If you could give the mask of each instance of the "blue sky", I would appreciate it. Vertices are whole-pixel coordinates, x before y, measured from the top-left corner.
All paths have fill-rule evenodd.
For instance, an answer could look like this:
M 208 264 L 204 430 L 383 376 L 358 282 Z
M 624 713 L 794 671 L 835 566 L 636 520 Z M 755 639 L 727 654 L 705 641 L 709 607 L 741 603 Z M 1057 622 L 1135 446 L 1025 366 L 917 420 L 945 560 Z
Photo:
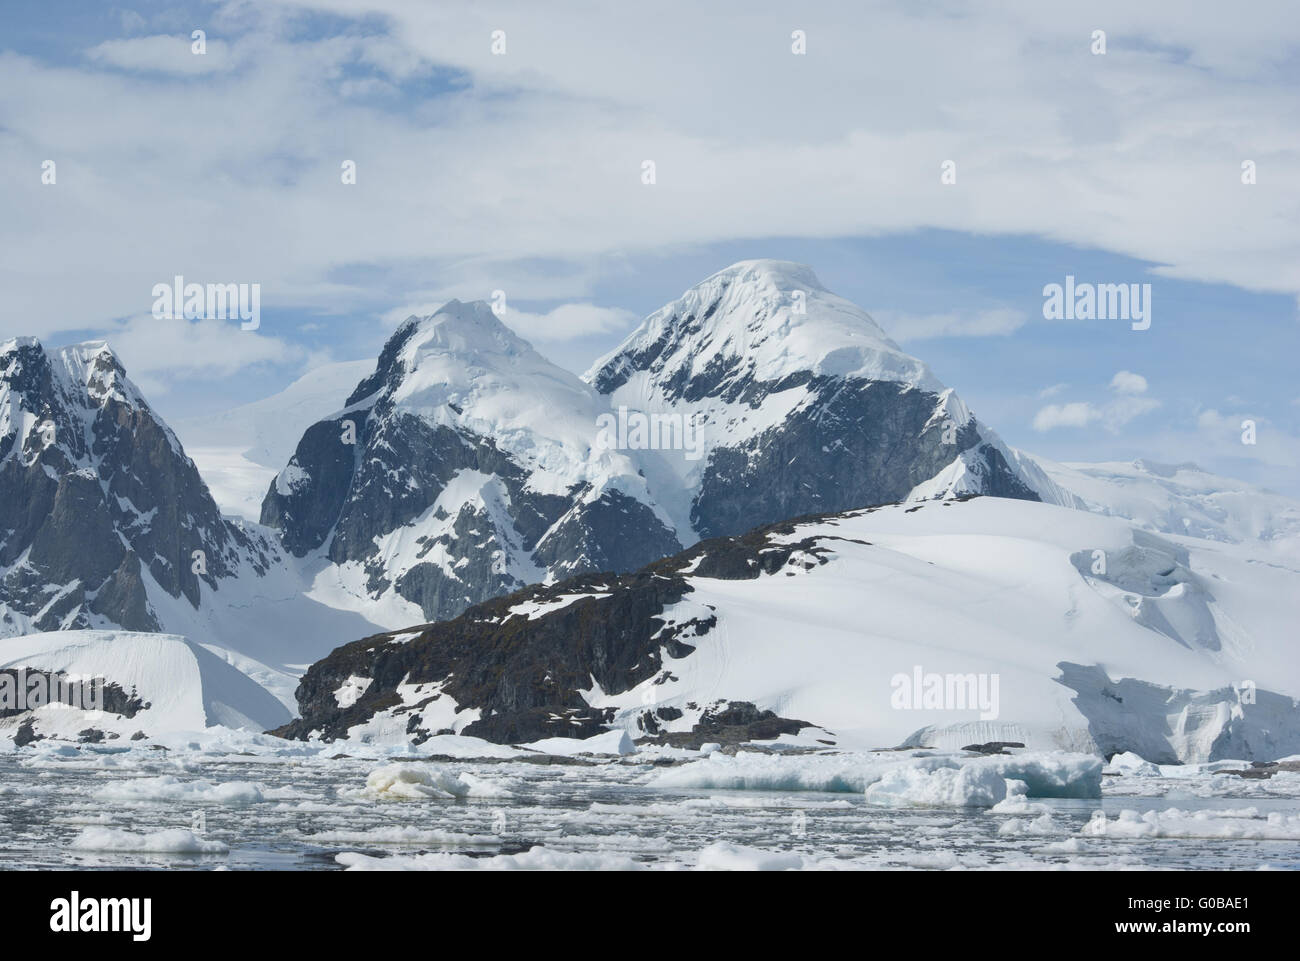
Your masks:
M 556 362 L 579 372 L 653 310 L 732 261 L 766 256 L 811 264 L 826 286 L 861 305 L 1013 445 L 1060 460 L 1182 460 L 1300 495 L 1300 315 L 1300 15 L 1292 4 L 1252 4 L 1250 16 L 1209 3 L 936 5 L 827 3 L 808 13 L 775 3 L 664 4 L 654 17 L 608 5 L 317 0 L 175 4 L 38 3 L 7 3 L 0 41 L 0 172 L 11 187 L 0 227 L 0 338 L 31 333 L 52 344 L 106 336 L 157 408 L 170 419 L 223 409 L 270 394 L 317 364 L 373 356 L 402 315 L 505 289 L 519 330 Z M 228 322 L 160 322 L 149 316 L 151 286 L 181 273 L 189 280 L 262 284 L 262 327 L 251 334 Z M 1069 275 L 1095 283 L 1151 283 L 1152 328 L 1134 332 L 1124 320 L 1045 321 L 1042 288 Z M 341 160 L 357 162 L 358 184 L 340 184 Z M 1242 420 L 1257 422 L 1257 444 L 1240 443 Z M 806 31 L 807 54 L 791 53 L 791 30 Z M 642 160 L 655 159 L 657 183 L 640 183 Z M 205 29 L 207 52 L 191 53 L 191 30 Z M 41 184 L 41 163 L 56 160 L 57 183 Z M 1094 29 L 1106 30 L 1106 54 L 1091 53 Z M 506 54 L 490 52 L 493 30 L 506 32 Z M 957 183 L 940 183 L 943 161 L 956 163 Z M 1257 164 L 1257 183 L 1241 183 L 1243 161 Z

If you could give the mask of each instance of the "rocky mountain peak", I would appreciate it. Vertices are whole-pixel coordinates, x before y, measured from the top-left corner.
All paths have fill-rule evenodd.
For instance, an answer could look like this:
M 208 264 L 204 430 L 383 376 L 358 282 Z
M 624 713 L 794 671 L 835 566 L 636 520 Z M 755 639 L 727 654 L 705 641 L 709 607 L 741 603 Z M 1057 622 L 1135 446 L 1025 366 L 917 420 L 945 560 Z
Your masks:
M 465 356 L 514 356 L 532 351 L 532 347 L 502 322 L 489 304 L 483 300 L 467 302 L 452 299 L 430 316 L 409 318 L 402 327 L 411 327 L 410 335 L 404 338 L 404 357 L 418 362 L 421 353 L 453 353 Z
M 382 390 L 391 401 L 413 400 L 416 404 L 430 401 L 416 396 L 444 384 L 449 389 L 437 392 L 449 395 L 453 387 L 469 387 L 472 383 L 526 367 L 554 369 L 562 380 L 565 375 L 539 355 L 530 344 L 504 324 L 486 302 L 450 300 L 432 315 L 408 317 L 385 343 L 373 374 L 363 380 L 348 398 L 348 406 L 358 404 Z M 431 402 L 435 404 L 447 403 L 445 398 Z M 578 378 L 567 375 L 576 384 Z
M 98 407 L 111 398 L 128 405 L 147 407 L 142 395 L 126 375 L 125 369 L 106 341 L 94 340 L 65 347 L 55 352 L 55 358 L 73 389 L 83 388 L 87 397 Z
M 149 586 L 197 608 L 204 584 L 210 589 L 246 561 L 263 568 L 267 560 L 245 535 L 226 524 L 195 467 L 170 429 L 154 414 L 112 350 L 100 340 L 49 351 L 31 337 L 0 344 L 0 634 L 109 625 L 145 630 L 159 628 Z
M 783 384 L 812 377 L 849 377 L 906 384 L 937 393 L 944 388 L 924 363 L 902 351 L 864 310 L 827 290 L 809 267 L 781 260 L 742 261 L 714 274 L 650 316 L 621 345 L 594 365 L 584 377 L 603 394 L 619 392 L 631 402 L 635 399 L 645 405 L 717 397 L 730 401 L 748 394 L 755 403 L 760 399 L 751 384 Z

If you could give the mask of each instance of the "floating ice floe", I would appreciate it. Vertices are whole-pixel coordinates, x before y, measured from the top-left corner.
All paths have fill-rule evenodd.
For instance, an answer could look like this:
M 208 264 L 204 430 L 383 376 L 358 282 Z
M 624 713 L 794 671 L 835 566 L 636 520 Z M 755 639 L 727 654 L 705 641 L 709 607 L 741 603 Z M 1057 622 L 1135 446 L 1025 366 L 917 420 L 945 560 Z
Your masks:
M 198 801 L 229 805 L 243 805 L 259 803 L 267 799 L 262 786 L 251 782 L 239 781 L 215 784 L 205 780 L 182 781 L 171 774 L 155 777 L 144 777 L 110 783 L 96 790 L 92 796 L 99 800 L 122 801 Z
M 436 829 L 425 829 L 407 825 L 374 828 L 366 831 L 326 831 L 302 836 L 304 840 L 315 843 L 369 845 L 411 845 L 449 847 L 497 846 L 502 839 L 494 835 L 472 834 Z
M 525 852 L 484 857 L 439 853 L 404 856 L 376 857 L 353 852 L 344 852 L 336 855 L 336 861 L 348 870 L 483 870 L 506 871 L 529 870 L 640 870 L 644 865 L 624 855 L 598 852 L 562 852 L 538 846 Z
M 629 755 L 636 752 L 636 746 L 626 731 L 620 729 L 583 739 L 553 737 L 530 743 L 523 746 L 531 750 L 554 755 L 571 756 L 587 754 Z
M 1007 797 L 1007 781 L 990 766 L 963 765 L 956 767 L 897 766 L 885 772 L 879 779 L 865 788 L 867 803 L 883 806 L 965 807 L 990 808 Z
M 699 853 L 696 865 L 697 870 L 754 871 L 774 871 L 801 870 L 808 866 L 810 859 L 793 852 L 764 850 L 734 843 L 720 841 L 703 848 Z
M 189 854 L 220 854 L 229 852 L 228 846 L 221 841 L 203 839 L 186 829 L 167 829 L 155 832 L 143 833 L 100 827 L 87 827 L 69 845 L 73 850 Z
M 1045 811 L 1037 817 L 1032 819 L 1013 819 L 1005 821 L 999 826 L 997 833 L 1001 836 L 1020 836 L 1025 835 L 1048 836 L 1058 834 L 1060 830 L 1049 811 Z
M 340 791 L 341 796 L 391 800 L 437 798 L 507 798 L 513 793 L 503 784 L 467 773 L 450 773 L 434 767 L 412 763 L 393 763 L 373 770 L 368 774 L 365 788 L 360 791 Z
M 1092 755 L 1038 752 L 980 757 L 915 751 L 856 754 L 781 755 L 738 752 L 734 757 L 715 753 L 695 762 L 660 773 L 651 782 L 654 787 L 672 789 L 729 789 L 738 790 L 863 792 L 869 802 L 886 806 L 993 807 L 1011 797 L 1100 798 L 1102 762 Z M 1008 789 L 1008 781 L 1023 783 L 1023 788 Z
M 1025 782 L 1017 780 L 1008 780 L 1006 796 L 989 810 L 994 814 L 1042 814 L 1050 812 L 1046 804 L 1028 801 L 1028 788 Z
M 1271 840 L 1300 840 L 1300 815 L 1288 815 L 1278 812 L 1263 814 L 1256 808 L 1192 812 L 1171 808 L 1161 811 L 1149 811 L 1142 813 L 1128 809 L 1121 811 L 1114 820 L 1107 819 L 1100 811 L 1082 828 L 1081 833 L 1089 836 L 1123 838 L 1185 838 Z
M 1102 773 L 1126 776 L 1157 777 L 1161 775 L 1161 768 L 1155 764 L 1147 761 L 1137 754 L 1132 752 L 1126 752 L 1113 755 Z

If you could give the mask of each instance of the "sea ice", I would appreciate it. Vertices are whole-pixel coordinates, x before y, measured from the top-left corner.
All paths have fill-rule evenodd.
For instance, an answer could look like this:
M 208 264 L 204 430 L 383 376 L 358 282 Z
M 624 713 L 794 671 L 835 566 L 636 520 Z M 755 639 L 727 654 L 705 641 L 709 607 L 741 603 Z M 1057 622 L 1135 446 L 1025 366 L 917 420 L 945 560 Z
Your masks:
M 99 827 L 87 827 L 69 844 L 73 850 L 191 854 L 211 854 L 228 853 L 229 847 L 221 841 L 200 839 L 193 832 L 183 829 L 168 829 L 147 833 L 134 833 L 129 831 Z
M 502 798 L 511 796 L 511 791 L 499 782 L 485 779 L 468 773 L 452 774 L 434 767 L 411 763 L 394 763 L 372 770 L 367 777 L 365 789 L 358 793 L 363 797 L 380 799 L 461 798 L 469 797 L 486 798 Z

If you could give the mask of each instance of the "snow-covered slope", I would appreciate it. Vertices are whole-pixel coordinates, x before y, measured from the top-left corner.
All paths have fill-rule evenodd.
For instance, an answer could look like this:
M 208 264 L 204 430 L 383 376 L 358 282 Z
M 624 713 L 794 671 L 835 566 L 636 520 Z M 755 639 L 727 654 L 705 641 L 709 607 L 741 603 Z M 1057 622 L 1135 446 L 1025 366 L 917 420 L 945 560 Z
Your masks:
M 1105 463 L 1058 463 L 1036 456 L 1032 457 L 1056 483 L 1079 497 L 1086 510 L 1130 519 L 1145 529 L 1231 543 L 1262 541 L 1279 545 L 1291 541 L 1293 551 L 1300 547 L 1300 501 L 1241 481 L 1212 474 L 1190 463 L 1171 465 L 1145 460 Z
M 75 739 L 80 732 L 93 728 L 110 738 L 125 738 L 141 730 L 147 735 L 184 731 L 196 731 L 215 725 L 261 731 L 286 722 L 291 714 L 277 699 L 243 673 L 204 648 L 177 635 L 110 631 L 58 631 L 0 640 L 0 670 L 22 668 L 61 673 L 86 679 L 103 678 L 137 701 L 122 714 L 109 709 L 98 711 L 54 703 L 0 719 L 0 737 L 11 737 L 29 722 L 32 735 Z
M 325 364 L 306 373 L 283 390 L 267 398 L 216 414 L 184 419 L 174 423 L 175 431 L 188 447 L 226 448 L 238 450 L 254 463 L 279 470 L 292 453 L 304 430 L 326 413 L 340 408 L 359 380 L 373 371 L 374 361 L 362 360 Z
M 268 484 L 292 454 L 304 431 L 322 416 L 340 408 L 358 381 L 374 370 L 372 361 L 350 361 L 321 365 L 270 397 L 216 414 L 175 421 L 172 426 L 196 464 L 214 499 L 225 513 L 257 521 Z
M 510 742 L 565 732 L 579 737 L 617 726 L 643 737 L 699 741 L 786 737 L 864 747 L 908 743 L 950 748 L 998 740 L 1108 754 L 1128 750 L 1162 761 L 1279 757 L 1300 751 L 1300 665 L 1291 642 L 1300 608 L 1300 571 L 1260 544 L 1238 545 L 1149 533 L 1121 519 L 1021 500 L 980 497 L 970 500 L 900 504 L 768 527 L 741 538 L 711 540 L 632 575 L 582 578 L 477 605 L 456 621 L 342 647 L 307 673 L 298 694 L 303 717 L 286 734 L 372 737 L 381 731 L 417 742 L 445 730 Z M 340 689 L 360 693 L 341 702 Z

